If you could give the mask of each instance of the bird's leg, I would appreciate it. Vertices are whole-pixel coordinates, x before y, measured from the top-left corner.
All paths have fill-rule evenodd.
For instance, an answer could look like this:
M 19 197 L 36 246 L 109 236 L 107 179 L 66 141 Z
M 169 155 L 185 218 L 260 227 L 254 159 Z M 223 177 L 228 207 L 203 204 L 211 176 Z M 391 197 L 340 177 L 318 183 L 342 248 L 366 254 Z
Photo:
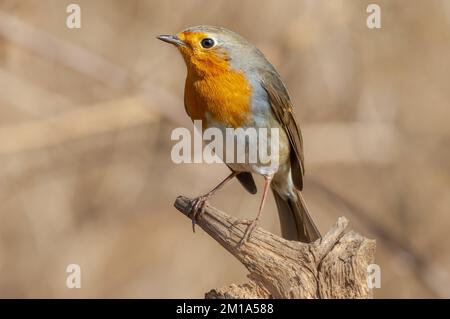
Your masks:
M 206 194 L 198 197 L 194 199 L 192 209 L 191 208 L 192 216 L 192 223 L 193 231 L 195 234 L 195 226 L 197 218 L 199 218 L 204 211 L 206 205 L 206 201 L 211 197 L 219 190 L 228 183 L 234 177 L 239 173 L 234 171 L 228 176 L 220 183 L 209 192 Z
M 249 225 L 246 230 L 243 237 L 239 243 L 239 246 L 241 246 L 245 243 L 246 243 L 255 227 L 256 227 L 258 223 L 264 206 L 273 176 L 265 176 L 265 181 L 263 193 L 258 213 L 256 217 L 253 221 L 246 221 L 243 223 L 248 223 Z

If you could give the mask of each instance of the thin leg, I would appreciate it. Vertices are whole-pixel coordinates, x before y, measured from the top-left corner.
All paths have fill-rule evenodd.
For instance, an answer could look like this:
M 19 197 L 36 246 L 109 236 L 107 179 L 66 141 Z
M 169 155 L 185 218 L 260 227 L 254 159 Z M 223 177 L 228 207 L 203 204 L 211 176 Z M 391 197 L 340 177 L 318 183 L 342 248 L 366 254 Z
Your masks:
M 201 215 L 204 211 L 205 205 L 206 205 L 206 201 L 210 198 L 219 190 L 225 186 L 229 181 L 235 177 L 238 173 L 233 171 L 229 176 L 228 176 L 220 183 L 209 192 L 207 194 L 197 197 L 194 201 L 193 207 L 192 210 L 192 222 L 193 232 L 195 232 L 195 228 L 196 220 L 200 214 Z
M 239 172 L 234 172 L 234 171 L 228 176 L 220 183 L 204 196 L 209 197 L 210 197 L 216 193 L 216 192 L 222 188 L 232 179 L 239 174 L 237 173 Z
M 258 224 L 267 196 L 269 188 L 270 190 L 270 185 L 272 180 L 272 176 L 268 176 L 270 177 L 265 177 L 265 181 L 263 193 L 258 213 L 256 217 L 250 224 L 247 228 L 245 233 L 243 237 L 240 242 L 240 245 L 244 244 L 249 238 L 252 232 L 257 225 Z

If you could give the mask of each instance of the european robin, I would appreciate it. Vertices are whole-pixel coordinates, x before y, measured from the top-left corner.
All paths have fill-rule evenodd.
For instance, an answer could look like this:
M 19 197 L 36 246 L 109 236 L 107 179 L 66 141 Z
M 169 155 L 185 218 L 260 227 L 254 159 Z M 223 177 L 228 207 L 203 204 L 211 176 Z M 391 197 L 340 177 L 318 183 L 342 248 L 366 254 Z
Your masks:
M 223 130 L 231 128 L 279 129 L 278 141 L 271 140 L 271 135 L 267 139 L 267 143 L 278 143 L 278 156 L 277 165 L 269 165 L 258 162 L 226 163 L 232 172 L 228 177 L 208 193 L 197 198 L 193 210 L 193 225 L 195 225 L 196 214 L 203 211 L 207 199 L 234 177 L 252 194 L 256 193 L 256 187 L 252 174 L 262 175 L 265 181 L 262 197 L 256 218 L 250 222 L 242 239 L 242 243 L 246 242 L 260 218 L 269 189 L 272 190 L 277 205 L 282 234 L 285 239 L 311 242 L 321 237 L 309 213 L 304 200 L 300 192 L 303 188 L 304 162 L 303 143 L 300 129 L 296 121 L 288 92 L 277 71 L 258 49 L 238 34 L 224 28 L 211 26 L 195 26 L 187 29 L 175 35 L 161 35 L 157 38 L 174 45 L 178 48 L 187 66 L 187 74 L 184 97 L 185 109 L 192 120 L 201 120 L 203 129 L 213 127 Z

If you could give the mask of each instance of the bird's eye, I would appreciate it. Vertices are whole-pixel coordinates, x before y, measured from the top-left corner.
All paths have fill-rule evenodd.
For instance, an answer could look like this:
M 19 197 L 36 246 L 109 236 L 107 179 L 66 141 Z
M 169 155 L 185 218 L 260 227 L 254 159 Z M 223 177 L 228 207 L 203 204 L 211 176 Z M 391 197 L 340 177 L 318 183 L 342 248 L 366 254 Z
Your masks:
M 202 38 L 201 45 L 202 47 L 207 49 L 213 47 L 215 45 L 215 41 L 213 39 L 209 38 L 204 38 L 203 40 Z

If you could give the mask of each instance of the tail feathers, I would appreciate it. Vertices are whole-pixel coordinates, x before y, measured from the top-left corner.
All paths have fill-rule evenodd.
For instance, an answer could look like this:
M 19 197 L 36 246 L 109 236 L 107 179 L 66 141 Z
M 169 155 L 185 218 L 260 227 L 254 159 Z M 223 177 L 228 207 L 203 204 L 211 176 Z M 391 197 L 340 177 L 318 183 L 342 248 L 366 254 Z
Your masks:
M 286 239 L 291 240 L 295 240 L 308 243 L 319 239 L 321 236 L 309 213 L 305 202 L 300 192 L 296 192 L 296 200 L 289 198 L 285 199 L 273 189 L 272 190 L 274 195 L 278 210 L 280 221 L 282 236 Z

